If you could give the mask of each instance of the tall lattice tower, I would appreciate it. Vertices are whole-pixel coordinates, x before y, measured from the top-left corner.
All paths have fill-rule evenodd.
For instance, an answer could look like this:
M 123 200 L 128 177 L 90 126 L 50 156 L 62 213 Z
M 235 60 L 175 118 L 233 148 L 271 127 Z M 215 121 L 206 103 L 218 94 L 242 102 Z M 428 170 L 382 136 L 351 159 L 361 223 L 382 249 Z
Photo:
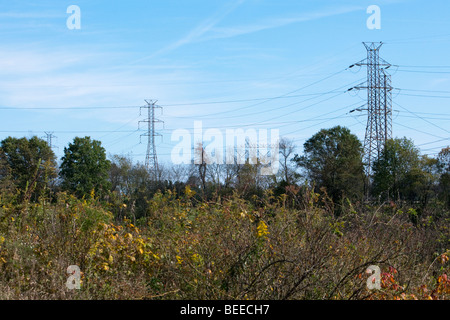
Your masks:
M 46 138 L 47 143 L 50 148 L 52 149 L 56 147 L 56 146 L 53 145 L 53 138 L 58 138 L 52 133 L 54 132 L 45 132 Z
M 355 88 L 362 89 L 367 89 L 367 106 L 368 116 L 364 144 L 364 161 L 366 165 L 366 174 L 370 182 L 370 177 L 372 173 L 372 166 L 375 159 L 382 153 L 386 140 L 392 139 L 392 94 L 391 77 L 386 70 L 392 65 L 379 57 L 379 52 L 383 42 L 376 43 L 372 42 L 368 43 L 364 42 L 367 52 L 367 58 L 355 64 L 358 66 L 367 66 L 367 79 L 366 84 Z
M 139 121 L 139 123 L 143 122 L 147 123 L 147 132 L 140 137 L 147 136 L 148 138 L 146 158 L 145 162 L 145 166 L 152 176 L 154 180 L 158 180 L 158 172 L 159 172 L 157 156 L 155 141 L 156 136 L 163 136 L 155 131 L 155 123 L 164 122 L 160 120 L 155 117 L 155 109 L 161 107 L 156 105 L 157 101 L 149 100 L 150 101 L 145 100 L 147 105 L 141 108 L 147 109 L 148 118 L 142 121 Z

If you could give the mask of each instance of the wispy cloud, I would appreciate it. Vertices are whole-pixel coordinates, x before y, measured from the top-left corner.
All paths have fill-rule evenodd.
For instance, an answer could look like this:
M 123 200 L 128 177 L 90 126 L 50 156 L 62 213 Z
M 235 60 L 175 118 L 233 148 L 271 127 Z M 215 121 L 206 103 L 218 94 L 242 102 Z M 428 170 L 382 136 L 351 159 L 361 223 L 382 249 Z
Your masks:
M 215 26 L 238 7 L 243 4 L 246 0 L 236 0 L 230 2 L 223 8 L 207 19 L 201 23 L 187 34 L 187 35 L 171 44 L 159 50 L 153 54 L 135 61 L 133 63 L 139 62 L 164 54 L 168 53 L 183 46 L 193 42 L 197 42 L 202 36 L 206 34 Z
M 0 12 L 0 18 L 7 19 L 43 19 L 60 18 L 65 16 L 65 13 L 60 13 L 40 12 Z
M 74 50 L 73 48 L 63 49 L 56 51 L 52 49 L 37 49 L 25 51 L 19 48 L 9 49 L 5 46 L 0 46 L 0 106 L 13 107 L 74 107 L 85 106 L 130 105 L 130 97 L 146 97 L 149 92 L 158 92 L 161 99 L 171 97 L 173 88 L 178 92 L 183 92 L 183 84 L 195 82 L 195 74 L 190 72 L 189 68 L 171 65 L 165 66 L 159 65 L 154 67 L 148 66 L 153 71 L 151 76 L 139 69 L 125 67 L 121 68 L 105 68 L 101 66 L 108 61 L 114 61 L 117 57 L 109 52 L 89 52 L 85 49 Z M 124 110 L 114 110 L 114 114 Z M 117 117 L 119 122 L 122 117 Z
M 134 63 L 140 62 L 149 59 L 168 53 L 181 47 L 188 44 L 195 43 L 204 42 L 217 39 L 230 38 L 285 26 L 292 24 L 316 20 L 328 17 L 340 15 L 357 11 L 365 10 L 365 6 L 350 6 L 335 8 L 329 8 L 318 11 L 306 13 L 288 17 L 275 18 L 253 24 L 231 27 L 216 27 L 220 22 L 246 0 L 237 0 L 239 1 L 230 2 L 227 7 L 221 10 L 201 23 L 182 38 L 161 49 L 149 56 L 140 59 L 133 62 Z
M 14 49 L 11 49 L 6 46 L 0 46 L 0 76 L 4 77 L 9 76 L 20 77 L 38 74 L 43 74 L 69 67 L 95 56 L 95 53 L 68 52 L 61 50 L 45 50 L 43 49 L 35 50 L 23 47 Z
M 328 8 L 324 10 L 306 13 L 304 13 L 294 16 L 272 19 L 260 22 L 255 24 L 231 27 L 215 28 L 210 28 L 208 34 L 203 33 L 204 36 L 195 40 L 200 41 L 206 41 L 223 38 L 230 38 L 247 34 L 258 32 L 265 30 L 282 27 L 296 23 L 298 23 L 316 20 L 328 17 L 340 15 L 366 9 L 362 6 L 348 6 L 350 7 L 332 8 Z

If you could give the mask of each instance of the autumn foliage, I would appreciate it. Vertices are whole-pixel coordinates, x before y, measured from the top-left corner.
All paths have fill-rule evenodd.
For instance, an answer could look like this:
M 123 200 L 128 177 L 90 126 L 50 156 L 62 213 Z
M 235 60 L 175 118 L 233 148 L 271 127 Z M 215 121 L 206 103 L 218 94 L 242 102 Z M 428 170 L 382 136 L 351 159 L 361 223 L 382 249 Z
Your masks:
M 449 224 L 448 215 L 431 222 L 425 218 L 415 225 L 410 222 L 408 209 L 389 206 L 370 207 L 349 204 L 338 218 L 334 215 L 326 197 L 310 189 L 288 188 L 285 194 L 276 198 L 269 189 L 262 197 L 246 200 L 236 194 L 207 201 L 198 201 L 193 190 L 187 186 L 179 195 L 175 191 L 157 192 L 149 201 L 146 216 L 136 219 L 131 215 L 112 214 L 128 209 L 124 203 L 106 204 L 98 199 L 94 192 L 82 200 L 61 192 L 52 201 L 42 198 L 36 203 L 11 204 L 7 198 L 0 198 L 0 299 L 373 299 L 449 299 L 450 293 L 448 236 Z M 66 272 L 68 265 L 78 265 L 81 271 L 81 290 L 69 290 L 65 285 L 68 276 Z M 381 270 L 381 290 L 368 290 L 366 283 L 368 276 L 365 272 L 369 265 L 378 265 Z

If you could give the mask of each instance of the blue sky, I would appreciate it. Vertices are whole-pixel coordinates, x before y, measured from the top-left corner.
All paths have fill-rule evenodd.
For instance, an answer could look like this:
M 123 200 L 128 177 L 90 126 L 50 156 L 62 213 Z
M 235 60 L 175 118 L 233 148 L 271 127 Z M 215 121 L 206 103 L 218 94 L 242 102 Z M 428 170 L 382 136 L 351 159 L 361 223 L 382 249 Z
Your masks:
M 446 0 L 420 1 L 309 0 L 295 1 L 252 0 L 189 1 L 161 0 L 137 1 L 76 0 L 2 1 L 0 9 L 0 140 L 10 135 L 18 137 L 36 135 L 45 138 L 45 132 L 54 132 L 55 152 L 60 159 L 64 149 L 75 136 L 90 136 L 101 141 L 108 153 L 129 155 L 136 161 L 144 162 L 146 149 L 145 136 L 140 144 L 138 121 L 146 119 L 139 107 L 145 104 L 144 99 L 155 99 L 163 108 L 162 114 L 157 113 L 164 125 L 157 125 L 164 138 L 156 138 L 158 155 L 162 162 L 170 162 L 170 153 L 175 143 L 170 140 L 174 129 L 192 129 L 195 121 L 202 121 L 205 128 L 230 128 L 279 129 L 281 135 L 294 140 L 300 153 L 305 140 L 321 129 L 339 125 L 347 126 L 363 141 L 367 114 L 347 112 L 365 103 L 366 92 L 344 91 L 366 79 L 365 68 L 345 68 L 367 57 L 362 41 L 383 41 L 381 56 L 397 68 L 390 68 L 394 90 L 393 136 L 412 138 L 424 154 L 434 155 L 449 144 L 450 116 L 450 2 Z M 367 7 L 374 4 L 381 8 L 381 30 L 370 30 L 366 27 Z M 68 30 L 66 8 L 77 4 L 81 10 L 81 30 Z

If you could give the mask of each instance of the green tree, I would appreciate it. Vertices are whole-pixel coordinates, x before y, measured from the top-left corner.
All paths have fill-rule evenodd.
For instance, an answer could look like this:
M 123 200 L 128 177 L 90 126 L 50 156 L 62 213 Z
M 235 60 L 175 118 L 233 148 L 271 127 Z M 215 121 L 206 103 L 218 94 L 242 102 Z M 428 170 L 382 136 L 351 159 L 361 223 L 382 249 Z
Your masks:
M 364 184 L 364 174 L 362 158 L 362 147 L 361 143 L 355 135 L 351 133 L 349 129 L 339 126 L 328 129 L 322 129 L 308 140 L 304 143 L 304 156 L 295 155 L 293 160 L 300 167 L 305 168 L 307 178 L 320 189 L 325 188 L 327 193 L 336 205 L 338 204 L 346 197 L 352 200 L 358 199 L 362 197 Z
M 29 139 L 25 138 L 17 138 L 9 137 L 1 141 L 0 148 L 0 162 L 3 162 L 3 174 L 0 171 L 0 176 L 3 175 L 8 175 L 15 187 L 20 190 L 20 194 L 27 199 L 32 199 L 36 200 L 39 196 L 44 194 L 47 189 L 49 182 L 57 177 L 56 160 L 55 155 L 46 141 L 35 136 Z
M 433 168 L 436 162 L 429 158 L 420 156 L 419 150 L 415 147 L 413 141 L 405 137 L 388 140 L 382 153 L 379 158 L 374 161 L 373 168 L 373 185 L 372 194 L 384 200 L 400 200 L 419 201 L 424 194 L 424 191 L 429 187 L 433 180 Z
M 111 191 L 117 191 L 120 195 L 129 196 L 131 193 L 131 183 L 130 174 L 133 166 L 132 159 L 122 156 L 114 155 L 111 160 L 111 164 L 109 172 L 109 177 L 111 184 Z
M 106 159 L 106 154 L 105 150 L 101 145 L 100 141 L 93 140 L 89 137 L 80 138 L 76 137 L 73 142 L 69 144 L 68 148 L 64 148 L 64 154 L 61 165 L 60 176 L 62 179 L 62 188 L 75 194 L 79 197 L 83 197 L 89 195 L 94 190 L 95 194 L 101 197 L 107 194 L 110 190 L 109 171 L 111 165 L 110 161 Z
M 2 199 L 4 194 L 10 194 L 12 189 L 13 185 L 11 177 L 11 169 L 8 164 L 4 153 L 2 149 L 0 147 L 0 196 Z
M 403 198 L 411 202 L 420 202 L 421 209 L 424 209 L 428 204 L 437 194 L 437 187 L 439 180 L 438 160 L 425 155 L 420 157 L 418 167 L 416 167 L 406 174 L 405 180 L 402 184 L 403 194 Z

